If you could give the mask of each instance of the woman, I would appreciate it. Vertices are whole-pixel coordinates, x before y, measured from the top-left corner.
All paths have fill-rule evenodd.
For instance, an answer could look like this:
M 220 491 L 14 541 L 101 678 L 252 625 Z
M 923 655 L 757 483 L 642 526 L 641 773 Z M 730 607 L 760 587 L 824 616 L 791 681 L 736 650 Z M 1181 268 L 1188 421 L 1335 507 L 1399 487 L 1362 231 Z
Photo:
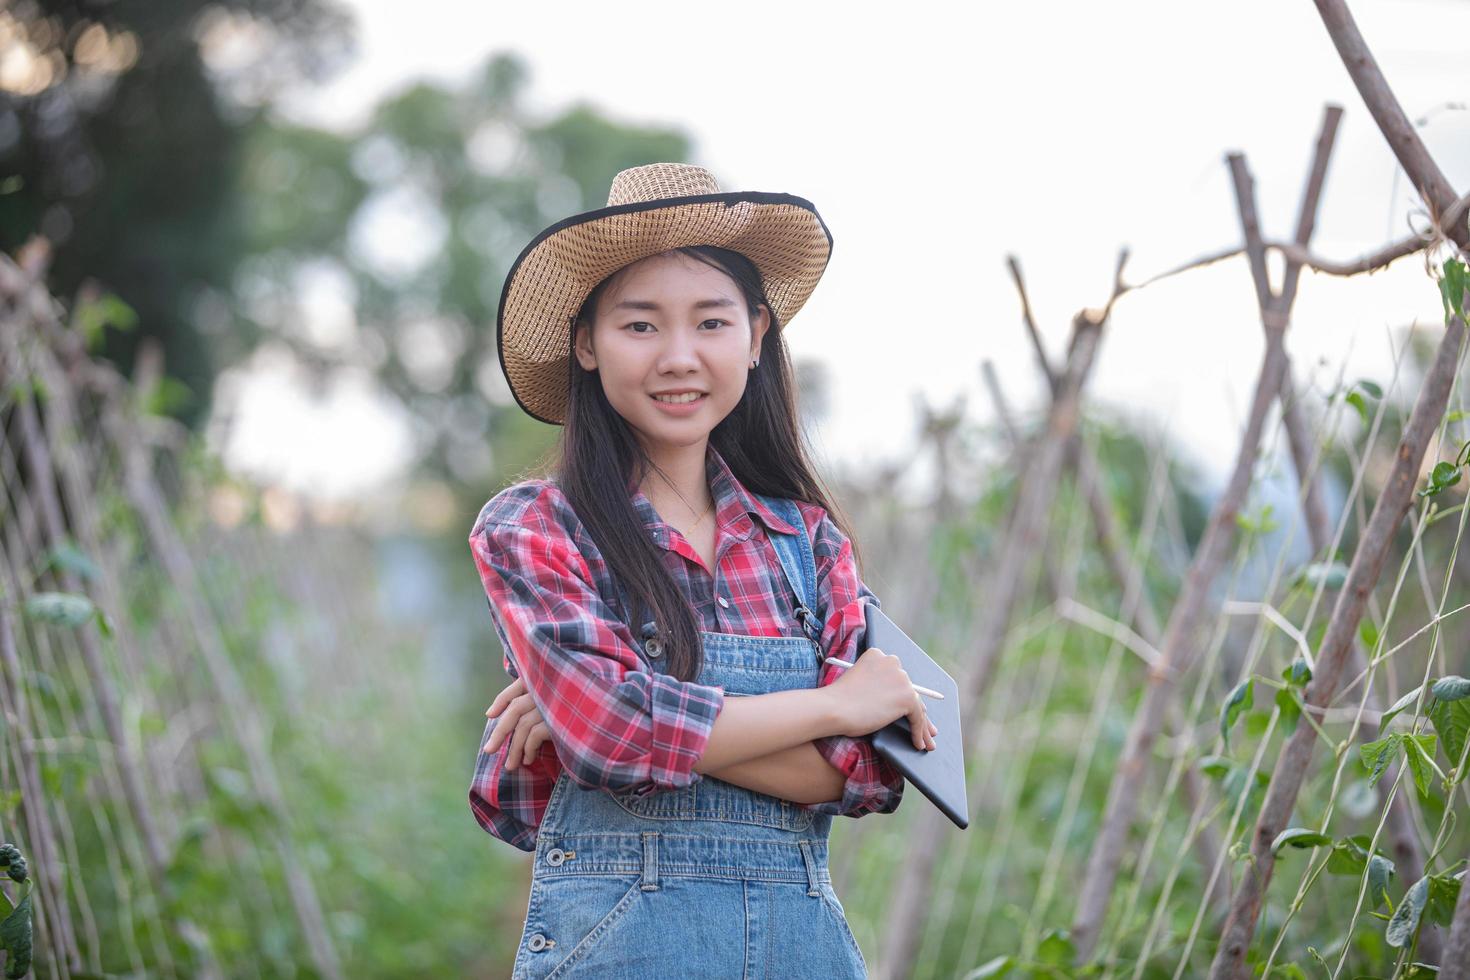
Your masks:
M 861 737 L 907 715 L 918 748 L 933 748 L 935 730 L 898 659 L 872 647 L 859 658 L 864 603 L 878 601 L 859 579 L 849 538 L 832 517 L 803 450 L 782 330 L 814 289 L 830 254 L 831 238 L 811 203 L 785 194 L 722 193 L 701 167 L 657 163 L 618 174 L 606 207 L 556 223 L 523 250 L 505 282 L 497 331 L 502 368 L 519 405 L 536 419 L 563 426 L 556 478 L 520 481 L 489 500 L 469 538 L 514 683 L 498 696 L 469 797 L 478 822 L 490 833 L 537 855 L 514 977 L 866 976 L 864 960 L 831 885 L 826 842 L 833 815 L 893 811 L 901 799 L 903 778 Z M 850 669 L 822 663 L 827 655 L 856 661 Z

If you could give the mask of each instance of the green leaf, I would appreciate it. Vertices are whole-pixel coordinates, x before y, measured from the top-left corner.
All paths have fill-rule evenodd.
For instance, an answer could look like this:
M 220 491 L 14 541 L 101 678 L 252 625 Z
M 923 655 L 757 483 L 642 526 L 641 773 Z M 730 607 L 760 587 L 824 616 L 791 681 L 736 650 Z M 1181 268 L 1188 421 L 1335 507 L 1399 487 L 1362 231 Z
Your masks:
M 1365 834 L 1334 841 L 1325 869 L 1329 874 L 1360 875 L 1367 866 L 1369 838 Z
M 1441 700 L 1437 698 L 1429 706 L 1428 713 L 1430 721 L 1439 737 L 1451 766 L 1460 766 L 1470 728 L 1470 700 Z M 1456 783 L 1462 777 L 1463 773 L 1455 772 Z
M 1274 700 L 1280 711 L 1282 728 L 1285 733 L 1290 734 L 1295 731 L 1302 711 L 1302 706 L 1296 691 L 1291 688 L 1277 689 Z
M 1220 726 L 1222 736 L 1227 747 L 1229 743 L 1229 731 L 1242 712 L 1251 708 L 1253 704 L 1253 676 L 1240 683 L 1231 692 L 1222 708 Z
M 1429 895 L 1429 880 L 1426 876 L 1411 886 L 1404 899 L 1395 911 L 1386 928 L 1385 937 L 1389 945 L 1396 948 L 1402 948 L 1407 944 L 1418 928 Z
M 1368 860 L 1368 896 L 1370 903 L 1370 909 L 1376 909 L 1384 904 L 1388 898 L 1388 889 L 1389 883 L 1396 870 L 1392 861 L 1381 855 L 1375 854 Z
M 13 910 L 0 924 L 0 948 L 8 954 L 6 976 L 10 980 L 19 980 L 29 971 L 33 952 L 32 909 L 30 899 L 31 883 L 28 879 L 23 888 L 23 895 Z
M 1440 461 L 1433 467 L 1430 477 L 1430 482 L 1443 486 L 1451 485 L 1458 479 L 1459 470 L 1453 463 L 1446 461 Z
M 1359 379 L 1356 383 L 1356 387 L 1365 392 L 1374 399 L 1380 399 L 1382 396 L 1382 389 L 1378 384 L 1368 379 Z
M 1387 727 L 1390 720 L 1408 707 L 1416 702 L 1422 690 L 1422 684 L 1406 694 L 1393 704 L 1381 717 L 1379 724 L 1380 732 Z
M 1415 735 L 1405 734 L 1401 739 L 1406 761 L 1421 796 L 1427 799 L 1435 768 L 1432 760 L 1435 748 L 1436 736 L 1432 734 Z
M 1359 746 L 1360 760 L 1369 774 L 1369 783 L 1376 783 L 1393 759 L 1399 742 L 1403 736 L 1399 733 L 1394 733 L 1372 742 L 1364 743 Z
M 1345 396 L 1345 400 L 1355 408 L 1365 428 L 1371 424 L 1370 412 L 1362 394 L 1356 391 L 1351 391 Z
M 44 622 L 68 626 L 77 626 L 85 623 L 95 615 L 96 608 L 90 599 L 85 596 L 60 592 L 40 592 L 29 597 L 26 601 L 24 609 L 27 616 Z
M 95 562 L 72 542 L 67 541 L 48 550 L 43 557 L 41 569 L 43 571 L 55 568 L 72 572 L 84 579 L 95 580 L 102 574 Z
M 1456 675 L 1449 675 L 1436 682 L 1431 689 L 1431 693 L 1440 701 L 1452 702 L 1470 698 L 1470 680 Z
M 1424 916 L 1428 921 L 1446 927 L 1450 926 L 1460 891 L 1461 881 L 1447 874 L 1429 876 L 1429 884 Z
M 1379 630 L 1371 620 L 1365 618 L 1359 622 L 1358 634 L 1365 648 L 1371 653 L 1377 646 L 1379 638 Z
M 1312 678 L 1312 672 L 1305 660 L 1299 656 L 1282 672 L 1282 677 L 1290 686 L 1304 688 Z
M 75 310 L 73 321 L 89 350 L 96 350 L 103 337 L 104 330 L 109 325 L 122 332 L 131 331 L 136 325 L 138 318 L 136 311 L 115 294 L 107 293 L 78 305 Z
M 1212 778 L 1221 778 L 1228 774 L 1233 764 L 1232 760 L 1226 757 L 1215 755 L 1209 755 L 1201 758 L 1198 765 L 1200 770 L 1203 774 Z
M 1015 965 L 1014 957 L 1006 955 L 994 958 L 964 975 L 963 980 L 988 980 L 1002 976 L 1010 972 Z
M 1065 931 L 1052 929 L 1042 939 L 1037 950 L 1037 962 L 1048 966 L 1063 967 L 1071 965 L 1075 957 L 1075 950 L 1073 944 Z
M 1278 528 L 1278 523 L 1272 520 L 1270 516 L 1273 510 L 1273 505 L 1266 504 L 1257 514 L 1236 514 L 1236 524 L 1245 531 L 1252 533 L 1268 533 Z
M 1444 274 L 1439 283 L 1446 320 L 1448 323 L 1452 313 L 1463 318 L 1463 295 L 1466 287 L 1467 277 L 1465 264 L 1454 258 L 1445 259 L 1443 266 Z
M 1288 845 L 1300 849 L 1309 849 L 1333 843 L 1333 839 L 1328 835 L 1305 828 L 1288 828 L 1280 833 L 1271 844 L 1271 854 L 1277 854 L 1282 847 Z

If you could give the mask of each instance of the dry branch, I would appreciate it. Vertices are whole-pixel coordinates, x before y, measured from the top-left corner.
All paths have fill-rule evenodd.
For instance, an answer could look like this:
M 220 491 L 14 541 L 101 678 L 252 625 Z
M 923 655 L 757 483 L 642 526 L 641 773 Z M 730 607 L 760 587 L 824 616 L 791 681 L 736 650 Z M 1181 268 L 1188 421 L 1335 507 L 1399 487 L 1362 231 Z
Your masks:
M 1408 509 L 1428 442 L 1444 414 L 1466 332 L 1462 318 L 1452 315 L 1399 444 L 1393 467 L 1370 516 L 1322 641 L 1315 674 L 1306 691 L 1306 702 L 1323 706 L 1330 702 L 1344 669 L 1362 611 L 1379 576 L 1393 537 Z M 1279 755 L 1253 836 L 1251 853 L 1210 973 L 1217 980 L 1247 976 L 1250 971 L 1245 961 L 1274 864 L 1270 843 L 1287 822 L 1304 780 L 1316 740 L 1315 728 L 1304 724 L 1293 733 Z M 1446 214 L 1459 199 L 1421 141 L 1386 82 L 1342 0 L 1315 0 L 1325 25 L 1353 81 L 1399 161 L 1432 213 Z M 1462 249 L 1470 244 L 1470 235 L 1458 221 L 1444 232 Z

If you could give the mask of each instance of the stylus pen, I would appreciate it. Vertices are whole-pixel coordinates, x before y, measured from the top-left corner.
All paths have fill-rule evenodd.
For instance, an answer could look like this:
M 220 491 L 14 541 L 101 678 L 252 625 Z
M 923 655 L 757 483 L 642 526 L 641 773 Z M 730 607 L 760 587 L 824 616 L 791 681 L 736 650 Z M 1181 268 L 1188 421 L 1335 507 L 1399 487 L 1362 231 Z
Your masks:
M 944 696 L 942 693 L 917 684 L 912 684 L 913 688 L 920 694 L 934 699 L 943 700 Z M 824 658 L 824 663 L 836 665 L 844 667 L 852 667 L 856 664 L 836 657 L 829 657 Z

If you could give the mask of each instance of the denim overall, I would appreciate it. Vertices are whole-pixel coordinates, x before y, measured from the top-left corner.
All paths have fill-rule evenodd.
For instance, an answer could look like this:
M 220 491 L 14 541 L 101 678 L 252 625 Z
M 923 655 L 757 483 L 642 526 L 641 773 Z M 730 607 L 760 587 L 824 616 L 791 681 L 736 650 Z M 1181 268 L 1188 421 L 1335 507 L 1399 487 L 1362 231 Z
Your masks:
M 707 980 L 793 980 L 867 977 L 866 964 L 831 882 L 826 851 L 832 816 L 705 775 L 692 786 L 636 798 L 629 792 L 582 788 L 561 773 L 539 827 L 527 913 L 512 980 L 703 978 Z M 793 501 L 761 496 L 761 500 L 798 530 L 798 534 L 769 534 L 794 597 L 803 636 L 762 637 L 701 631 L 703 664 L 697 683 L 723 686 L 727 698 L 818 686 L 820 625 L 812 611 L 816 583 L 815 562 L 799 511 Z M 642 627 L 643 652 L 655 666 L 662 655 L 652 621 Z

